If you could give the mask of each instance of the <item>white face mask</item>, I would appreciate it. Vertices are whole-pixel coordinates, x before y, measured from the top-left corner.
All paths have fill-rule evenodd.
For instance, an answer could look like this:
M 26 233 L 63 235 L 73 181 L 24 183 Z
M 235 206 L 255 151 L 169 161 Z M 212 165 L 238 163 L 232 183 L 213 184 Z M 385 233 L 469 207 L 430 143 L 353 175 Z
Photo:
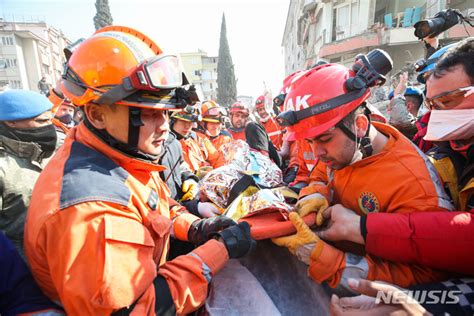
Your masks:
M 427 132 L 423 140 L 434 141 L 439 141 L 458 140 L 471 139 L 474 135 L 474 109 L 461 109 L 457 110 L 432 110 L 428 125 Z

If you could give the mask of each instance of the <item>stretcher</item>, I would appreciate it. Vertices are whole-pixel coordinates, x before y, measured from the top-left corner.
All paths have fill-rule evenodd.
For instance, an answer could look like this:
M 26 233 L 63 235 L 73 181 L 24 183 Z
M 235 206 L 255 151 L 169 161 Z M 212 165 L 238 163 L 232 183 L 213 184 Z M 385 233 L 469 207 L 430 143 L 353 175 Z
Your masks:
M 239 222 L 246 221 L 251 227 L 251 236 L 256 240 L 261 240 L 278 237 L 289 235 L 296 233 L 296 229 L 295 228 L 290 221 L 285 219 L 278 210 L 274 211 L 270 211 L 264 212 L 240 219 Z M 303 218 L 306 224 L 310 226 L 314 224 L 316 220 L 316 213 L 311 213 Z

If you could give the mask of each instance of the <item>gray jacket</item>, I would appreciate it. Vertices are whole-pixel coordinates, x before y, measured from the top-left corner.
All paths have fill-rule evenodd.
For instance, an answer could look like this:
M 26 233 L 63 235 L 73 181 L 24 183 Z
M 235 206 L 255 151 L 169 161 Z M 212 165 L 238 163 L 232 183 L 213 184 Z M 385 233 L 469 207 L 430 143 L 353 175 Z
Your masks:
M 10 239 L 23 257 L 23 236 L 25 219 L 33 188 L 36 181 L 46 162 L 47 161 L 41 161 L 42 151 L 38 145 L 34 143 L 23 142 L 0 135 L 0 228 Z
M 391 111 L 390 115 L 389 124 L 396 128 L 409 139 L 412 140 L 414 136 L 417 132 L 416 124 L 416 118 L 408 111 L 405 98 L 400 96 L 396 96 L 390 101 L 391 105 Z

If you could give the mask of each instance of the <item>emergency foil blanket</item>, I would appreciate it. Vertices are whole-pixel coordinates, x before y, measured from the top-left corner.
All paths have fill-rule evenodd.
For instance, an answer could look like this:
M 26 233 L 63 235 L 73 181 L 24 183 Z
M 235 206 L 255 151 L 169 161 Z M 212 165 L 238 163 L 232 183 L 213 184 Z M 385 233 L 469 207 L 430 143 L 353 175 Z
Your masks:
M 286 220 L 288 219 L 288 213 L 294 209 L 285 202 L 283 195 L 278 190 L 268 189 L 262 189 L 249 196 L 241 196 L 232 202 L 232 203 L 224 214 L 225 215 L 237 221 L 241 218 L 263 213 L 264 212 L 270 212 L 279 211 Z
M 235 184 L 245 175 L 251 176 L 257 186 L 263 188 L 272 188 L 278 186 L 282 181 L 282 172 L 274 162 L 266 156 L 256 151 L 251 151 L 245 142 L 239 140 L 223 145 L 221 148 L 225 159 L 226 165 L 211 171 L 201 180 L 200 187 L 201 191 L 206 197 L 220 208 L 225 209 L 228 205 L 231 190 Z

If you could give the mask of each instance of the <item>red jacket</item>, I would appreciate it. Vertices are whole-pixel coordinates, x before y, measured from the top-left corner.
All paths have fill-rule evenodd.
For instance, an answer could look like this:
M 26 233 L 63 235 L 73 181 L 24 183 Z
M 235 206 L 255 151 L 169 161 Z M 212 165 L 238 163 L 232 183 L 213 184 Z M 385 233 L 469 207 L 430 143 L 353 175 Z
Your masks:
M 469 212 L 428 212 L 405 214 L 397 214 L 375 213 L 368 214 L 365 225 L 366 231 L 366 252 L 391 261 L 416 264 L 433 268 L 466 274 L 474 276 L 474 222 L 473 209 Z

